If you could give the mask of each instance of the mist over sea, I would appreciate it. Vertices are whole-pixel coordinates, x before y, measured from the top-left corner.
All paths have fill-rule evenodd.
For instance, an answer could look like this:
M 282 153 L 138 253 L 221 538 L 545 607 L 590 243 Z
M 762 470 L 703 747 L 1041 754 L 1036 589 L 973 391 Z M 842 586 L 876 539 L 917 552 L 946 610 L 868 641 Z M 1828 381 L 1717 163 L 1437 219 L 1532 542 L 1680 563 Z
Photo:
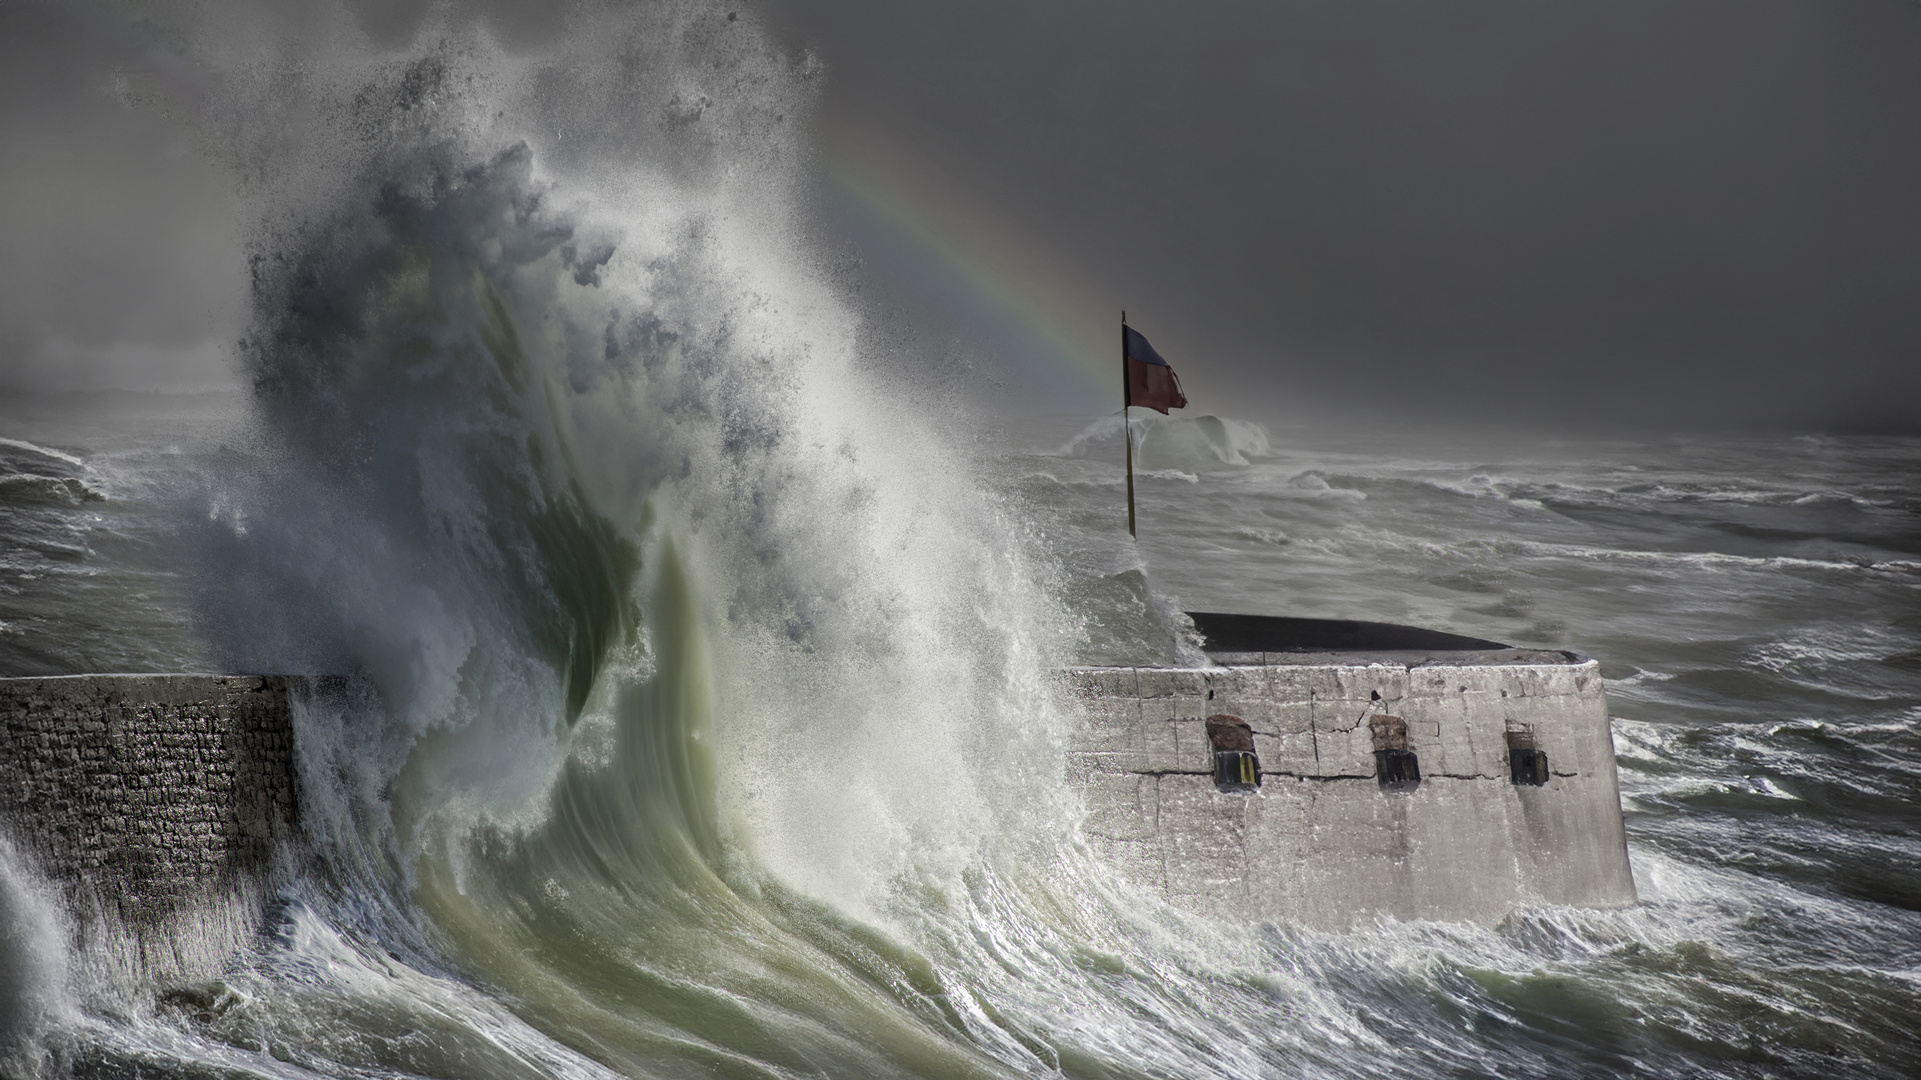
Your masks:
M 409 56 L 320 53 L 297 64 L 238 64 L 245 27 L 198 45 L 225 72 L 206 108 L 252 199 L 253 308 L 235 393 L 14 395 L 0 402 L 0 675 L 227 670 L 355 674 L 377 695 L 303 707 L 295 727 L 308 852 L 239 952 L 147 971 L 70 938 L 74 919 L 27 857 L 0 845 L 0 1076 L 193 1077 L 1914 1077 L 1921 1062 L 1921 438 L 1770 435 L 1500 437 L 1331 418 L 1312 428 L 1220 412 L 1137 422 L 1140 541 L 1126 539 L 1118 416 L 1015 420 L 957 410 L 873 340 L 817 252 L 800 204 L 811 69 L 719 6 L 580 13 L 553 54 L 509 55 L 457 27 Z M 1596 656 L 1606 677 L 1640 904 L 1625 910 L 1524 909 L 1496 926 L 1384 922 L 1343 934 L 1199 920 L 1125 888 L 1084 852 L 1062 752 L 1076 718 L 1049 673 L 1061 665 L 1203 663 L 1183 609 L 1383 620 Z

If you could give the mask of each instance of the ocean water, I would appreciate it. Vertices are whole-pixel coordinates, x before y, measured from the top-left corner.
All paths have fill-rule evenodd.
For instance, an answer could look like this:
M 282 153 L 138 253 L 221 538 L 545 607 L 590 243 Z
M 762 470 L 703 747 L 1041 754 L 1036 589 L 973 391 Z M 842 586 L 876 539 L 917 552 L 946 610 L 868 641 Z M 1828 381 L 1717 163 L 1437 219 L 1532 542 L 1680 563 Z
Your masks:
M 0 846 L 0 1074 L 186 1077 L 966 1077 L 1887 1076 L 1921 1070 L 1921 439 L 1781 435 L 1521 438 L 1228 416 L 1138 420 L 1140 540 L 1125 537 L 1118 416 L 1018 420 L 955 410 L 917 382 L 913 362 L 877 350 L 815 251 L 804 211 L 805 115 L 817 71 L 716 6 L 580 13 L 555 54 L 504 54 L 458 26 L 410 56 L 321 51 L 296 63 L 233 63 L 205 106 L 256 207 L 254 321 L 239 351 L 246 389 L 231 394 L 16 397 L 0 403 L 0 674 L 205 670 L 351 672 L 378 694 L 303 708 L 296 732 L 309 849 L 269 899 L 266 927 L 202 964 L 146 971 L 84 937 L 26 855 Z M 1084 852 L 1061 753 L 1075 716 L 1047 674 L 1065 663 L 1201 663 L 1182 609 L 1389 620 L 1599 657 L 1607 682 L 1640 904 L 1627 910 L 1521 910 L 1497 926 L 1385 922 L 1340 934 L 1199 920 L 1125 889 Z M 196 45 L 216 67 L 248 41 L 243 26 Z

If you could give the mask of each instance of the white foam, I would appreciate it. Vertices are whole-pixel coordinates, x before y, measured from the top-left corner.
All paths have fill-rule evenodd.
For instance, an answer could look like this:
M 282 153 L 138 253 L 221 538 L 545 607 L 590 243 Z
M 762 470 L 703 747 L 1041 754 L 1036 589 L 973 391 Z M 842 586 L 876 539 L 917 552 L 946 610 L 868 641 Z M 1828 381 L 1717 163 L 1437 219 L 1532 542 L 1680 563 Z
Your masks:
M 1128 426 L 1135 442 L 1136 468 L 1193 470 L 1245 466 L 1254 460 L 1270 456 L 1272 452 L 1267 428 L 1256 422 L 1210 415 L 1174 417 L 1148 414 L 1133 416 Z M 1113 414 L 1096 420 L 1053 452 L 1058 456 L 1079 457 L 1097 453 L 1104 457 L 1113 454 L 1107 443 L 1118 442 L 1124 425 L 1120 414 Z
M 4 838 L 0 838 L 0 1073 L 11 1076 L 38 1075 L 47 1063 L 47 1035 L 59 1025 L 72 1021 L 74 1013 L 68 970 L 69 921 L 55 888 L 37 875 L 31 861 Z
M 233 479 L 208 503 L 202 610 L 238 669 L 360 672 L 380 691 L 378 711 L 303 718 L 303 772 L 331 788 L 316 800 L 330 841 L 366 866 L 357 849 L 390 850 L 400 866 L 441 859 L 470 881 L 469 839 L 539 831 L 569 752 L 567 650 L 602 632 L 649 658 L 668 653 L 662 633 L 700 638 L 716 657 L 705 674 L 609 665 L 598 690 L 672 693 L 686 708 L 658 718 L 692 760 L 717 761 L 717 791 L 689 782 L 685 820 L 638 820 L 633 829 L 671 829 L 721 811 L 729 840 L 808 893 L 870 908 L 906 865 L 966 866 L 988 846 L 1061 831 L 1069 813 L 1050 770 L 1063 717 L 1045 673 L 1069 634 L 1019 520 L 943 436 L 943 411 L 860 361 L 857 321 L 821 277 L 793 196 L 809 69 L 711 7 L 582 12 L 560 55 L 510 54 L 470 31 L 396 62 L 328 53 L 278 73 L 239 70 L 225 92 L 320 110 L 306 145 L 284 149 L 270 134 L 234 152 L 259 173 L 260 236 L 283 269 L 263 274 L 245 362 L 260 386 L 258 473 Z M 1216 420 L 1208 431 L 1228 457 L 1263 444 L 1255 429 Z M 695 617 L 662 625 L 657 598 L 669 584 L 694 596 Z M 712 51 L 680 52 L 690 35 L 734 35 Z M 914 770 L 896 769 L 904 724 L 913 731 Z M 670 102 L 706 101 L 695 116 L 663 120 Z M 650 107 L 589 107 L 615 90 Z M 674 583 L 657 577 L 669 546 L 680 552 Z M 612 567 L 636 555 L 643 569 L 629 580 Z
M 86 462 L 80 458 L 62 451 L 21 440 L 0 437 L 0 446 L 6 446 L 63 462 L 78 468 L 85 468 Z

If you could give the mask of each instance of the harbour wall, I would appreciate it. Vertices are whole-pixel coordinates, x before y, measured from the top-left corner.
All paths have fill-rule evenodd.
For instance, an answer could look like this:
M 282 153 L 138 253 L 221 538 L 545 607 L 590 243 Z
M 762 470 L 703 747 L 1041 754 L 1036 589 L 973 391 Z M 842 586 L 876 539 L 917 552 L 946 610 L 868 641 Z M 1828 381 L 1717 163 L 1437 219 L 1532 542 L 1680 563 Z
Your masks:
M 1549 904 L 1604 907 L 1634 903 L 1604 690 L 1596 662 L 1570 652 L 1494 648 L 1480 652 L 1268 653 L 1216 655 L 1221 668 L 1079 668 L 1063 674 L 1084 709 L 1069 754 L 1069 780 L 1085 790 L 1085 840 L 1117 873 L 1178 905 L 1213 917 L 1341 929 L 1380 917 L 1496 922 L 1518 907 Z M 1262 777 L 1252 793 L 1221 790 L 1206 718 L 1222 714 L 1246 720 Z
M 1379 916 L 1492 921 L 1529 904 L 1618 905 L 1634 902 L 1603 686 L 1595 662 L 1568 653 L 1503 649 L 1471 653 L 1221 654 L 1210 669 L 1078 668 L 1062 673 L 1084 709 L 1068 755 L 1070 781 L 1083 789 L 1088 810 L 1082 830 L 1090 846 L 1122 876 L 1182 906 L 1210 916 L 1341 929 Z M 87 909 L 133 931 L 191 917 L 194 903 L 257 887 L 300 829 L 292 723 L 296 699 L 344 692 L 343 680 L 267 675 L 89 675 L 0 681 L 0 831 Z M 1261 775 L 1252 791 L 1223 791 L 1208 716 L 1244 719 Z M 1419 782 L 1407 783 L 1399 753 L 1412 758 Z
M 87 675 L 0 680 L 0 829 L 43 873 L 64 887 L 80 912 L 93 911 L 128 929 L 161 926 L 195 902 L 254 889 L 299 826 L 291 710 L 295 693 L 310 693 L 320 681 L 288 676 L 181 675 Z

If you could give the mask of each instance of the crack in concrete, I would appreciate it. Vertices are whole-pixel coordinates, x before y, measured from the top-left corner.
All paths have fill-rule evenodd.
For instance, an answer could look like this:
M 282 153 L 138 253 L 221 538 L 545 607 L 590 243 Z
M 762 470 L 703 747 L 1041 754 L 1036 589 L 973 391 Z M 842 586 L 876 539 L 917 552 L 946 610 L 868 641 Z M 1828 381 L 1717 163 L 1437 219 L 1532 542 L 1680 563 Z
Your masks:
M 1263 769 L 1261 775 L 1265 777 L 1284 777 L 1298 779 L 1321 781 L 1346 780 L 1376 780 L 1375 774 L 1310 774 L 1268 770 Z M 1173 769 L 1163 770 L 1130 770 L 1123 775 L 1145 776 L 1158 778 L 1170 776 L 1188 776 L 1210 778 L 1214 775 L 1212 771 L 1204 771 Z
M 1378 774 L 1322 774 L 1263 769 L 1260 774 L 1264 777 L 1276 777 L 1315 781 L 1366 780 L 1373 781 L 1378 779 Z M 1211 770 L 1162 769 L 1158 770 L 1125 770 L 1123 775 L 1154 777 L 1180 776 L 1213 777 Z M 1440 779 L 1475 781 L 1498 781 L 1512 778 L 1496 774 L 1423 773 L 1423 780 Z M 1565 778 L 1575 778 L 1579 776 L 1578 772 L 1550 771 L 1551 776 Z
M 1318 781 L 1359 780 L 1378 781 L 1378 774 L 1334 774 L 1302 773 L 1280 770 L 1261 769 L 1262 777 L 1276 777 Z M 1213 772 L 1204 770 L 1165 769 L 1161 770 L 1127 770 L 1124 775 L 1159 777 L 1176 776 L 1213 777 Z M 1494 774 L 1470 774 L 1426 773 L 1422 779 L 1441 779 L 1497 781 L 1505 778 Z M 1572 776 L 1577 774 L 1552 773 L 1556 776 Z

